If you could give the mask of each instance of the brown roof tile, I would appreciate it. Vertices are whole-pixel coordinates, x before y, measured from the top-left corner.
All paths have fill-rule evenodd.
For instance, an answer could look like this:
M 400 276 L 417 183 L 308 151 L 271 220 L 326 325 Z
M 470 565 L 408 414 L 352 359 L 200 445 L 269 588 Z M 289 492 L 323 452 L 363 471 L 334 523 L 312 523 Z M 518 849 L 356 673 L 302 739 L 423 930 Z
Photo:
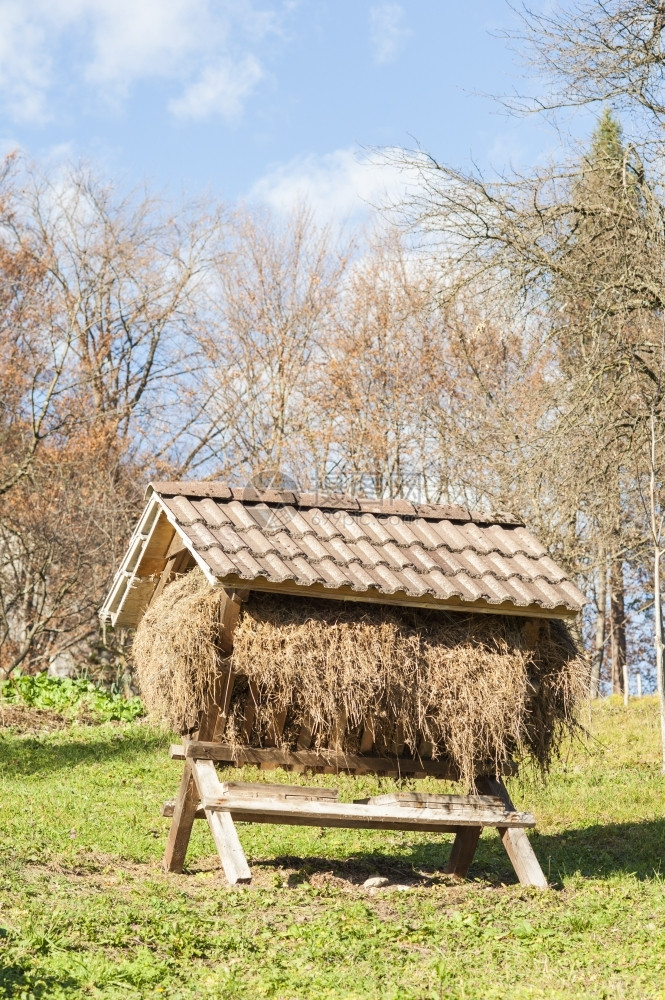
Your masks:
M 218 527 L 224 525 L 229 525 L 231 522 L 222 505 L 216 504 L 214 500 L 210 498 L 206 498 L 202 500 L 196 500 L 192 502 L 192 506 L 195 510 L 199 518 L 210 526 Z
M 206 560 L 215 575 L 221 577 L 229 576 L 237 573 L 237 564 L 218 546 L 207 550 L 206 555 Z
M 318 583 L 332 590 L 349 589 L 356 593 L 369 592 L 438 601 L 478 602 L 520 609 L 549 609 L 563 614 L 580 611 L 585 598 L 519 519 L 503 512 L 497 515 L 474 514 L 460 506 L 411 503 L 405 500 L 365 500 L 338 494 L 231 488 L 219 483 L 168 483 L 153 483 L 151 489 L 200 562 L 218 579 L 236 578 L 308 587 Z

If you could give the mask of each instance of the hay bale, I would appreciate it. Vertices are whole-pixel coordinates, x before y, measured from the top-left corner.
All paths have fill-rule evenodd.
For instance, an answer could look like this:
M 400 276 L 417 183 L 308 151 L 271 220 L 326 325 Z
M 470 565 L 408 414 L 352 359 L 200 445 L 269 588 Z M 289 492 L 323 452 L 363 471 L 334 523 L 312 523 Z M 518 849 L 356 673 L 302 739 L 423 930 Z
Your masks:
M 203 708 L 222 663 L 223 655 L 219 646 L 220 614 L 220 592 L 211 588 L 201 570 L 197 568 L 168 585 L 147 610 L 136 631 L 132 646 L 132 654 L 139 691 L 149 714 L 178 732 L 186 732 L 196 727 L 198 714 Z
M 252 696 L 255 709 L 250 745 L 270 745 L 273 719 L 284 711 L 288 715 L 279 746 L 293 750 L 302 724 L 313 728 L 313 749 L 357 751 L 364 726 L 371 720 L 376 728 L 375 752 L 446 757 L 455 763 L 462 779 L 470 782 L 479 762 L 497 767 L 517 754 L 547 770 L 563 736 L 574 727 L 575 709 L 584 689 L 585 666 L 565 623 L 542 619 L 534 649 L 525 640 L 522 619 L 507 616 L 427 610 L 254 593 L 244 607 L 234 633 L 233 666 L 238 675 L 224 740 L 242 744 L 247 699 Z M 180 728 L 189 728 L 222 661 L 219 645 L 219 596 L 198 570 L 167 587 L 142 620 L 133 646 L 139 684 L 148 708 Z M 339 718 L 344 720 L 344 737 L 339 743 Z

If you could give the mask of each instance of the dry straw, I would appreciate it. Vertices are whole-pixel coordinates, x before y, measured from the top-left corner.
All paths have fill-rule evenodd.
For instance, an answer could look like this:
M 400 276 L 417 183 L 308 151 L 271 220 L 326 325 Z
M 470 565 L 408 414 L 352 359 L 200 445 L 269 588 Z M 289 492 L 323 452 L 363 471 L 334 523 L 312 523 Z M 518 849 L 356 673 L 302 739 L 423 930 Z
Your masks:
M 150 714 L 181 732 L 193 728 L 220 669 L 222 655 L 218 645 L 220 622 L 220 592 L 210 587 L 201 571 L 197 568 L 168 585 L 147 610 L 138 627 L 133 642 L 132 653 L 141 696 Z
M 243 727 L 249 700 L 253 702 L 254 720 L 249 739 L 254 746 L 274 743 L 274 720 L 287 714 L 279 745 L 293 750 L 302 726 L 311 731 L 313 748 L 357 752 L 363 731 L 369 726 L 375 733 L 374 753 L 447 757 L 455 763 L 462 779 L 470 782 L 479 765 L 497 767 L 515 755 L 528 757 L 546 771 L 564 735 L 575 728 L 575 709 L 583 691 L 585 667 L 566 624 L 542 619 L 534 649 L 525 642 L 523 621 L 515 617 L 415 609 L 253 593 L 243 611 L 234 634 L 233 666 L 238 675 L 225 738 L 232 743 L 247 741 Z M 148 611 L 137 631 L 134 649 L 139 684 L 148 708 L 178 728 L 190 728 L 220 665 L 218 592 L 211 588 L 198 570 L 170 585 Z

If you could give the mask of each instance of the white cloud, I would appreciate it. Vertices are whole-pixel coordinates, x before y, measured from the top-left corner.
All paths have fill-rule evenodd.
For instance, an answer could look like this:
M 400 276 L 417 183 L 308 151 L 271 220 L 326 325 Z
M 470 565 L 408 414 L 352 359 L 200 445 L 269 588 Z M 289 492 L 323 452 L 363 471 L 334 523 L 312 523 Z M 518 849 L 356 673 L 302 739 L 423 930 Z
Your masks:
M 209 66 L 205 68 L 198 79 L 186 87 L 181 97 L 170 102 L 169 108 L 176 117 L 201 120 L 217 114 L 228 120 L 239 117 L 243 109 L 244 101 L 262 78 L 264 74 L 261 66 L 255 56 L 247 56 L 240 63 L 227 62 L 215 67 Z
M 256 0 L 266 5 L 257 8 L 253 0 L 28 0 L 0 0 L 0 97 L 8 113 L 17 120 L 38 121 L 56 113 L 56 106 L 65 94 L 70 102 L 77 89 L 106 101 L 117 102 L 125 98 L 135 83 L 156 78 L 174 81 L 183 87 L 181 96 L 173 101 L 174 113 L 201 118 L 207 113 L 232 117 L 240 113 L 244 96 L 259 82 L 263 72 L 254 50 L 267 35 L 280 33 L 282 16 L 290 10 L 289 5 L 278 8 L 278 0 Z
M 397 2 L 385 2 L 373 6 L 370 10 L 370 40 L 375 64 L 385 64 L 394 59 L 407 38 L 411 33 L 410 29 L 404 25 L 404 8 Z
M 91 48 L 90 57 L 85 66 L 86 79 L 103 86 L 125 86 L 141 78 L 173 75 L 179 60 L 190 58 L 199 49 L 207 36 L 224 34 L 220 25 L 214 22 L 206 0 L 101 0 L 79 0 L 82 15 L 87 19 Z
M 249 193 L 249 200 L 262 202 L 279 211 L 287 212 L 305 202 L 322 222 L 333 221 L 340 223 L 360 221 L 378 207 L 401 200 L 418 181 L 414 175 L 398 169 L 379 154 L 364 155 L 351 148 L 344 148 L 322 155 L 309 154 L 276 167 L 254 184 Z
M 20 0 L 4 0 L 0 5 L 0 92 L 3 96 L 6 109 L 13 119 L 39 121 L 46 117 L 44 94 L 50 78 L 50 61 L 45 50 L 45 34 L 44 25 L 38 11 L 28 12 Z

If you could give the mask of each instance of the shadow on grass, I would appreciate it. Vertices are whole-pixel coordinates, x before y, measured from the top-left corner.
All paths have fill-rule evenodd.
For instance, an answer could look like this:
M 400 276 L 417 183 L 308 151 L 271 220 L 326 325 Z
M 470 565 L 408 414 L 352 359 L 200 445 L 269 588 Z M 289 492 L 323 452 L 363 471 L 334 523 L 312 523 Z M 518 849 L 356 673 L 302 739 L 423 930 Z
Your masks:
M 566 830 L 554 835 L 543 834 L 536 832 L 531 837 L 532 844 L 543 868 L 553 882 L 577 872 L 586 877 L 601 878 L 616 874 L 631 874 L 641 880 L 647 880 L 665 874 L 665 818 L 654 820 L 600 824 Z
M 83 728 L 78 735 L 73 735 L 70 729 L 65 735 L 51 736 L 47 739 L 29 736 L 20 736 L 7 732 L 0 734 L 0 767 L 5 768 L 14 775 L 29 776 L 43 773 L 48 774 L 82 765 L 116 760 L 130 762 L 136 760 L 137 754 L 163 749 L 167 754 L 169 739 L 168 734 L 137 726 L 131 728 L 109 729 L 103 732 L 97 727 L 91 728 L 89 733 Z
M 629 873 L 643 881 L 658 877 L 665 866 L 665 819 L 649 821 L 598 825 L 568 830 L 554 835 L 532 833 L 531 841 L 543 871 L 552 885 L 561 887 L 562 879 L 578 872 L 584 877 L 598 879 Z M 356 853 L 346 860 L 333 860 L 329 858 L 283 856 L 261 861 L 259 866 L 290 871 L 287 877 L 288 884 L 295 885 L 306 880 L 310 874 L 327 874 L 357 884 L 374 875 L 386 876 L 393 882 L 424 886 L 450 879 L 443 873 L 449 856 L 452 837 L 445 840 L 437 837 L 436 841 L 401 845 L 397 853 L 368 852 Z M 480 879 L 494 885 L 517 884 L 517 878 L 499 836 L 481 839 L 468 879 Z
M 71 992 L 80 985 L 73 979 L 67 976 L 61 977 L 43 976 L 35 972 L 30 962 L 14 963 L 0 966 L 0 997 L 28 997 L 37 1000 L 46 1000 L 54 995 L 57 988 L 59 990 L 58 995 L 65 995 L 64 990 Z

